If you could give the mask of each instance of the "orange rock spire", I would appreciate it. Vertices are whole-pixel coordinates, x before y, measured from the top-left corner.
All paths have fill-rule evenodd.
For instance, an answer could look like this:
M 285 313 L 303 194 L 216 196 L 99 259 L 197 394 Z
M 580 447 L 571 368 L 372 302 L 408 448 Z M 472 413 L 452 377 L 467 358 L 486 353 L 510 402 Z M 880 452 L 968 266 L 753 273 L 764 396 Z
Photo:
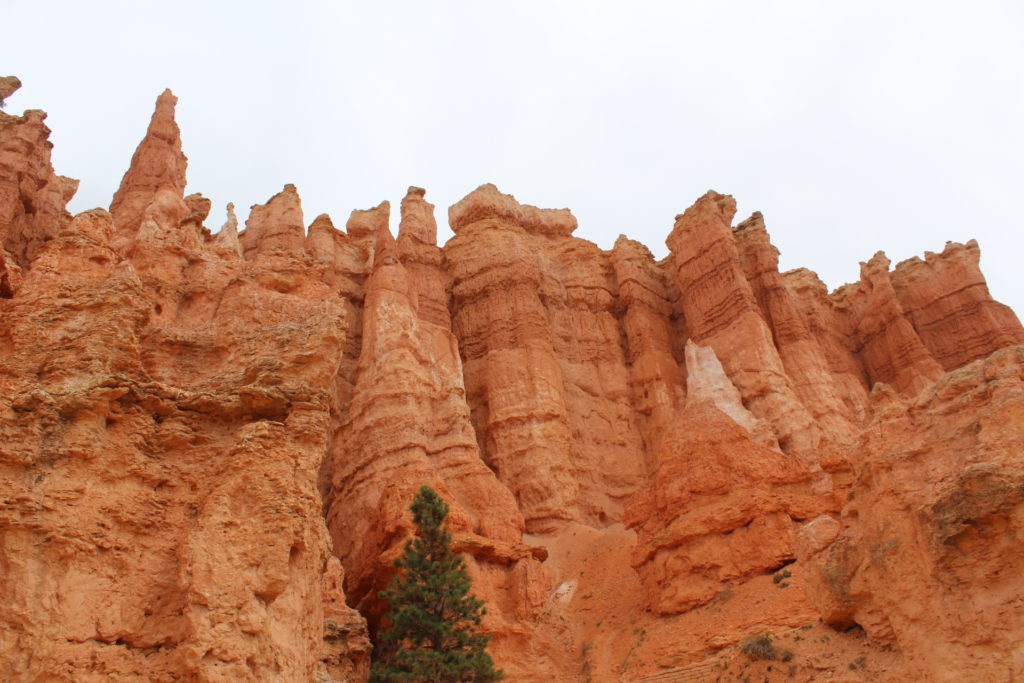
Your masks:
M 168 189 L 183 198 L 186 184 L 187 159 L 183 153 L 180 132 L 174 117 L 177 99 L 168 88 L 158 97 L 155 109 L 145 135 L 134 153 L 130 166 L 112 200 L 110 210 L 120 239 L 130 240 L 139 226 L 146 208 L 161 189 Z

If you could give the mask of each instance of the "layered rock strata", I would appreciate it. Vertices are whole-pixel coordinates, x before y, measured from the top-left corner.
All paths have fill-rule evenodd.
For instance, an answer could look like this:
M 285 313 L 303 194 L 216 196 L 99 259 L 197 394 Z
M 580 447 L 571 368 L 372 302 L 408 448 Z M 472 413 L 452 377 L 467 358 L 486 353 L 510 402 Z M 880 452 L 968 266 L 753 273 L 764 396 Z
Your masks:
M 464 362 L 466 387 L 484 460 L 513 491 L 531 532 L 549 530 L 560 521 L 578 520 L 601 526 L 621 519 L 622 502 L 639 485 L 644 473 L 641 438 L 630 405 L 630 384 L 617 308 L 617 281 L 607 255 L 589 242 L 570 236 L 577 223 L 567 210 L 542 210 L 523 206 L 486 184 L 448 210 L 455 235 L 443 251 L 451 275 L 453 323 Z
M 663 261 L 623 236 L 608 252 L 579 237 L 572 212 L 529 207 L 485 184 L 448 209 L 455 237 L 439 248 L 433 207 L 415 186 L 403 198 L 397 240 L 389 229 L 390 203 L 352 213 L 342 231 L 324 214 L 307 226 L 297 188 L 288 185 L 239 224 L 232 205 L 218 234 L 207 228 L 212 202 L 186 190 L 186 166 L 170 91 L 166 91 L 109 209 L 70 216 L 64 208 L 77 183 L 54 174 L 42 112 L 0 116 L 0 586 L 0 671 L 4 680 L 365 680 L 373 635 L 387 620 L 379 595 L 413 527 L 407 508 L 416 489 L 430 484 L 449 501 L 454 540 L 489 611 L 484 623 L 497 664 L 515 681 L 629 680 L 692 664 L 761 631 L 809 625 L 819 614 L 836 628 L 863 627 L 866 648 L 891 648 L 891 677 L 1004 679 L 1024 674 L 1014 645 L 1023 634 L 1022 568 L 1013 551 L 1022 529 L 1019 471 L 1023 329 L 1012 311 L 989 297 L 972 241 L 891 268 L 881 253 L 863 264 L 861 281 L 830 293 L 810 270 L 782 273 L 760 213 L 734 227 L 733 198 L 710 191 L 676 219 Z

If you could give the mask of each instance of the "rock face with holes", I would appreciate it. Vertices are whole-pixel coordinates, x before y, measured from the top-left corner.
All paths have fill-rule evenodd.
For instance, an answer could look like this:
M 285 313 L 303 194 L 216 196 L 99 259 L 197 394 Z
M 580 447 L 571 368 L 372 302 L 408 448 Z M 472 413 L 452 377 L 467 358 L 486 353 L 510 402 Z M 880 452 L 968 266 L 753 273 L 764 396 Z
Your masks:
M 1024 441 L 1024 331 L 1012 311 L 989 297 L 973 241 L 891 267 L 882 253 L 863 263 L 861 280 L 830 293 L 810 270 L 781 272 L 761 214 L 734 225 L 735 201 L 711 191 L 675 219 L 663 260 L 624 236 L 608 252 L 579 237 L 571 211 L 535 208 L 485 184 L 448 209 L 454 237 L 439 247 L 434 211 L 422 188 L 411 187 L 401 202 L 397 238 L 389 228 L 391 204 L 353 211 L 342 231 L 324 214 L 307 223 L 298 189 L 289 184 L 241 221 L 230 204 L 220 232 L 210 231 L 211 200 L 186 191 L 186 166 L 171 92 L 166 91 L 110 207 L 70 216 L 64 208 L 76 184 L 53 173 L 42 112 L 0 116 L 0 587 L 0 676 L 5 680 L 366 680 L 373 638 L 388 613 L 379 596 L 413 527 L 407 507 L 419 486 L 432 485 L 450 504 L 453 539 L 489 612 L 482 625 L 497 664 L 515 681 L 630 680 L 686 667 L 761 630 L 796 629 L 822 617 L 837 627 L 862 626 L 868 640 L 907 660 L 890 670 L 918 679 L 980 675 L 996 681 L 1024 674 L 1016 644 L 1024 634 L 1021 449 Z

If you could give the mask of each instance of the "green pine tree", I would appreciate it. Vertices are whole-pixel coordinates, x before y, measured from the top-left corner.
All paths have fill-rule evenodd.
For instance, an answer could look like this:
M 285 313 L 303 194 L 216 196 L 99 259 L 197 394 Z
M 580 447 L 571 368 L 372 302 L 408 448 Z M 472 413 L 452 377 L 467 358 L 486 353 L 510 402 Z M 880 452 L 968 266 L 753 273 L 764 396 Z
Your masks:
M 422 683 L 481 683 L 501 680 L 504 674 L 495 668 L 486 648 L 491 637 L 479 633 L 477 629 L 485 612 L 484 603 L 470 593 L 471 584 L 463 558 L 451 551 L 451 536 L 445 521 L 450 508 L 432 488 L 424 486 L 415 497 L 411 507 L 417 530 L 415 539 L 406 543 L 403 555 L 393 563 L 399 572 L 379 595 L 392 606 L 387 616 L 392 626 L 378 635 L 370 679 L 371 683 L 407 682 Z

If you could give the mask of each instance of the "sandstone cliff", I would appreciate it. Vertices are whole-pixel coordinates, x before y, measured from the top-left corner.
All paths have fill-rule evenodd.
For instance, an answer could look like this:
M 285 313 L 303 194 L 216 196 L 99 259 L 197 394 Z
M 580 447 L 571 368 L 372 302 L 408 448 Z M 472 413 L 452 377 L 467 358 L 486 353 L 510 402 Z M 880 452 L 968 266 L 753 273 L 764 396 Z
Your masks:
M 752 673 L 773 680 L 811 680 L 838 672 L 852 680 L 1003 680 L 1024 674 L 1016 644 L 1024 634 L 1024 569 L 1015 552 L 1024 523 L 1020 452 L 1024 433 L 1024 331 L 1013 312 L 988 296 L 974 241 L 890 267 L 882 253 L 862 264 L 862 280 L 831 293 L 809 270 L 781 273 L 763 218 L 757 213 L 735 226 L 733 198 L 710 191 L 676 218 L 663 261 L 624 236 L 608 252 L 579 237 L 572 212 L 526 206 L 489 184 L 474 190 L 447 212 L 455 237 L 438 247 L 434 208 L 415 186 L 402 199 L 397 239 L 389 229 L 390 203 L 352 214 L 341 231 L 326 214 L 307 224 L 293 185 L 251 210 L 241 231 L 231 204 L 219 233 L 208 229 L 211 201 L 186 191 L 186 166 L 171 91 L 165 91 L 111 206 L 71 217 L 64 208 L 77 183 L 53 173 L 43 112 L 0 116 L 0 582 L 0 671 L 5 680 L 365 680 L 373 635 L 388 609 L 377 596 L 413 527 L 406 508 L 417 487 L 430 484 L 449 501 L 455 542 L 489 611 L 484 624 L 496 662 L 514 681 L 739 680 Z M 763 631 L 790 640 L 795 659 L 775 669 L 748 661 L 733 646 Z

